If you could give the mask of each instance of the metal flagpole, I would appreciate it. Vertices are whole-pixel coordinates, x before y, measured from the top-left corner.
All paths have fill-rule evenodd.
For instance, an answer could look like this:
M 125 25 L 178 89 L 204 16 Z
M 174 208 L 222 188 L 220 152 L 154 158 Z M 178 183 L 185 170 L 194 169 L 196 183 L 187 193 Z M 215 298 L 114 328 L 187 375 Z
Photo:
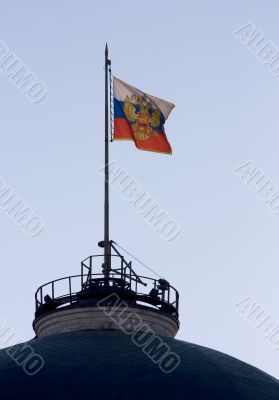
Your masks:
M 111 251 L 109 239 L 109 113 L 108 84 L 108 80 L 109 66 L 111 65 L 111 61 L 108 58 L 108 47 L 106 43 L 105 52 L 105 183 L 105 191 L 104 214 L 104 268 L 103 270 L 105 279 L 108 279 L 111 267 Z

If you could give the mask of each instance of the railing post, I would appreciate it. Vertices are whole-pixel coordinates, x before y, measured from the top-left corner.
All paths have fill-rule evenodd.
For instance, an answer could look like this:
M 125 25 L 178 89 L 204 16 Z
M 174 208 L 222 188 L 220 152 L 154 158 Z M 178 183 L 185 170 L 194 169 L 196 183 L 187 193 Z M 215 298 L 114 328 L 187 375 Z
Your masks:
M 121 279 L 123 276 L 123 256 L 121 256 Z
M 71 282 L 71 277 L 69 277 L 69 283 L 70 297 L 70 304 L 72 304 L 72 297 Z
M 89 264 L 90 268 L 90 279 L 92 279 L 92 256 L 90 256 L 90 260 Z

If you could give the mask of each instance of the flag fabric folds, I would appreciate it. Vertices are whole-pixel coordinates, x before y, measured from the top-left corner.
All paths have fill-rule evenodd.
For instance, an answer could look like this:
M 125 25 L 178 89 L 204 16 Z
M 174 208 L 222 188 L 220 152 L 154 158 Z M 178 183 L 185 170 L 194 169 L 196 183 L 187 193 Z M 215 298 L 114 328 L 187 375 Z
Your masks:
M 132 140 L 138 149 L 168 154 L 172 153 L 171 147 L 167 139 L 164 128 L 164 124 L 174 106 L 174 105 L 166 101 L 147 94 L 136 88 L 114 77 L 113 79 L 114 113 L 114 140 Z

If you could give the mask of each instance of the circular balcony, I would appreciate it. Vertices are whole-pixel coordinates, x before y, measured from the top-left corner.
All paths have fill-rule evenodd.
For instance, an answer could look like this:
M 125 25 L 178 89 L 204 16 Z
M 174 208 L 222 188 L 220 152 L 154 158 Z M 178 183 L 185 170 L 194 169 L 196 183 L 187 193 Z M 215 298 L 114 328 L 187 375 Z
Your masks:
M 96 267 L 96 263 L 103 255 L 90 256 L 81 262 L 81 274 L 54 280 L 43 285 L 38 288 L 35 294 L 35 301 L 36 307 L 35 316 L 35 320 L 48 313 L 71 308 L 96 305 L 101 300 L 114 293 L 129 306 L 156 310 L 173 318 L 178 322 L 178 315 L 179 295 L 176 289 L 172 286 L 164 279 L 156 279 L 137 275 L 132 268 L 131 262 L 128 263 L 120 253 L 111 255 L 111 262 L 112 266 L 109 275 L 105 276 L 103 273 L 93 273 Z

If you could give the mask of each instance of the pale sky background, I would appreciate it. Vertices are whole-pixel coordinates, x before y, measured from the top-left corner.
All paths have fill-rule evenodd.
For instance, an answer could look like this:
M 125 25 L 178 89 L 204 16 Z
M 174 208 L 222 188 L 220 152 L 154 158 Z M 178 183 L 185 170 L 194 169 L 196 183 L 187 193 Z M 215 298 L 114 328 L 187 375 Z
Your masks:
M 165 241 L 115 192 L 111 193 L 111 237 L 169 280 L 180 292 L 181 327 L 178 338 L 225 352 L 260 368 L 278 378 L 279 351 L 274 349 L 255 327 L 237 313 L 233 304 L 250 295 L 279 321 L 278 297 L 279 263 L 279 219 L 232 171 L 249 159 L 279 186 L 278 150 L 279 144 L 279 82 L 257 58 L 232 35 L 235 30 L 248 22 L 253 23 L 266 39 L 279 47 L 278 1 L 193 1 L 180 0 L 153 2 L 143 0 L 139 3 L 128 1 L 17 1 L 1 1 L 0 8 L 0 38 L 48 87 L 47 97 L 38 104 L 32 103 L 0 72 L 1 141 L 0 152 L 0 174 L 7 182 L 45 221 L 46 227 L 38 237 L 30 238 L 0 209 L 1 245 L 0 315 L 25 339 L 33 337 L 34 292 L 38 286 L 53 279 L 79 273 L 81 259 L 99 252 L 97 242 L 103 237 L 103 182 L 97 171 L 103 164 L 104 88 L 103 56 L 105 43 L 108 40 L 113 74 L 146 92 L 173 102 L 176 106 L 166 125 L 166 131 L 173 148 L 173 156 L 138 151 L 132 143 L 112 143 L 111 158 L 118 161 L 182 226 L 180 237 L 170 242 Z M 139 273 L 147 273 L 142 267 L 137 267 Z

